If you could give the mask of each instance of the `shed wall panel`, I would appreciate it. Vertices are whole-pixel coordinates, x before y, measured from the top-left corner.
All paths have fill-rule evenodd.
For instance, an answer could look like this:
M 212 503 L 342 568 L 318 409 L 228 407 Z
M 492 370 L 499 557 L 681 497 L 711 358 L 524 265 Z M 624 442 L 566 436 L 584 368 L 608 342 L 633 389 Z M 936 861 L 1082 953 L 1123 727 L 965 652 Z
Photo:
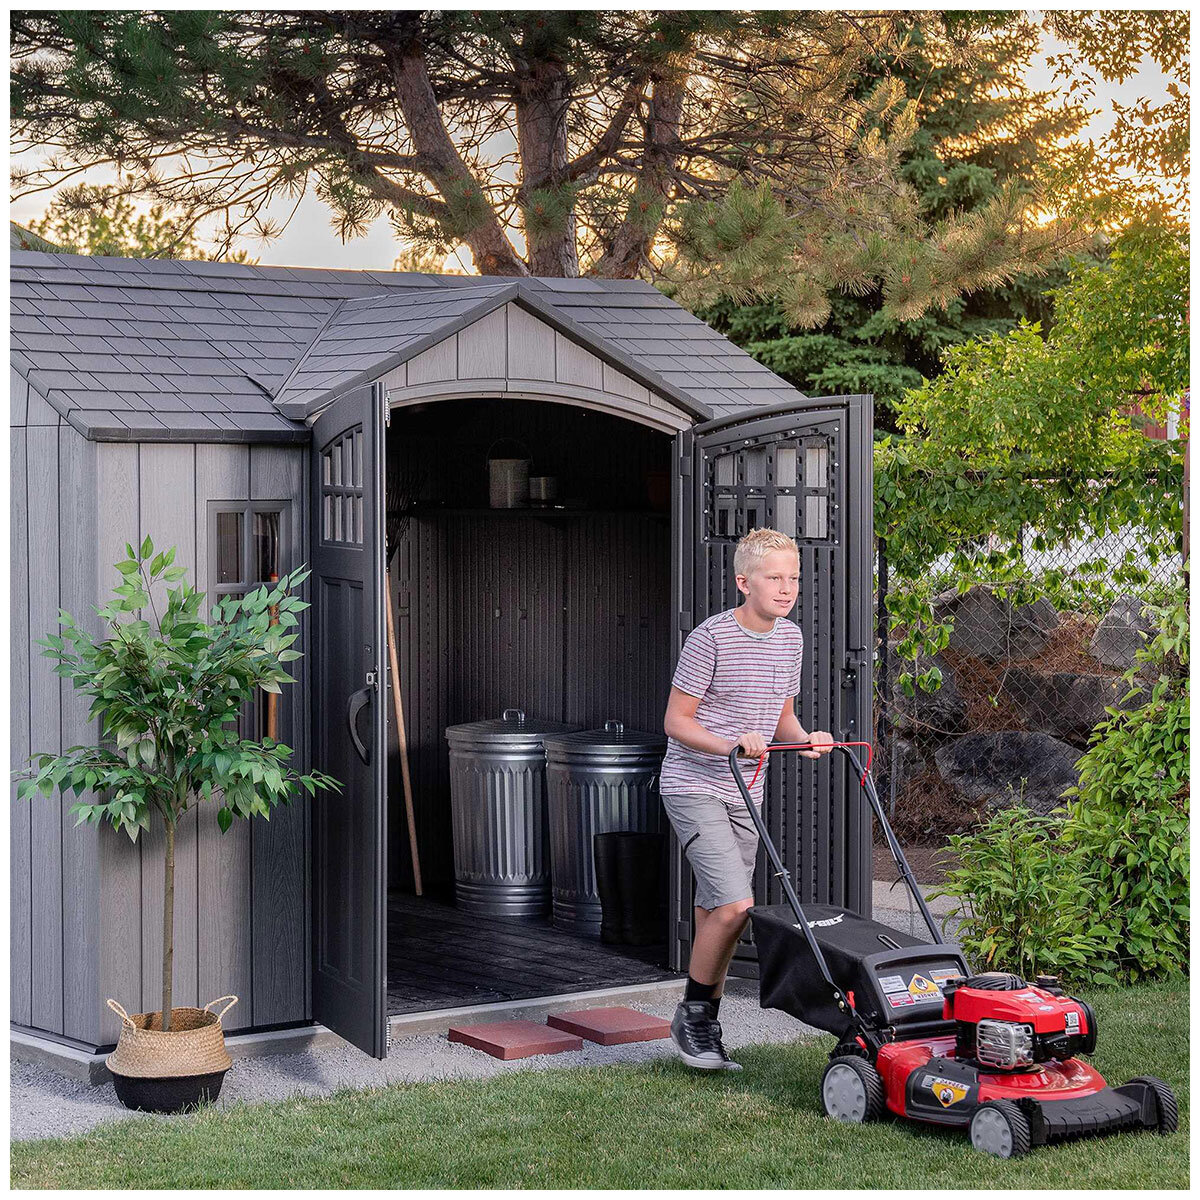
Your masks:
M 22 427 L 13 429 L 10 442 L 11 467 L 10 482 L 10 752 L 13 768 L 22 768 L 30 752 L 30 669 L 28 533 L 29 498 L 27 492 L 26 451 L 26 430 Z M 32 1025 L 31 830 L 31 810 L 29 802 L 16 803 L 16 781 L 10 784 L 12 802 L 10 806 L 10 1020 L 23 1025 Z
M 458 379 L 502 379 L 506 373 L 507 349 L 507 320 L 505 312 L 503 307 L 489 314 L 461 331 L 458 335 Z
M 116 1043 L 121 1022 L 103 1001 L 111 996 L 128 1009 L 138 1007 L 142 993 L 142 935 L 143 927 L 141 846 L 108 826 L 101 829 L 98 844 L 102 936 L 99 955 L 100 1044 Z M 132 443 L 99 443 L 96 449 L 96 499 L 97 525 L 95 590 L 98 604 L 106 603 L 119 579 L 112 565 L 124 557 L 124 545 L 140 542 L 140 500 L 139 447 Z M 161 903 L 155 908 L 161 937 Z
M 114 830 L 90 823 L 79 824 L 71 808 L 77 802 L 95 802 L 95 793 L 69 794 L 62 796 L 64 1034 L 93 1044 L 99 1039 L 99 955 L 101 938 L 99 840 L 114 835 Z M 66 425 L 60 430 L 59 459 L 61 494 L 59 517 L 60 572 L 59 589 L 61 606 L 73 614 L 81 625 L 95 633 L 101 620 L 94 615 L 96 568 L 96 445 Z M 94 744 L 99 738 L 99 721 L 88 721 L 91 698 L 64 679 L 60 681 L 62 740 L 64 746 Z
M 32 977 L 32 1023 L 39 1028 L 63 1034 L 62 802 L 57 792 L 49 797 L 36 795 L 31 802 L 31 863 L 37 866 L 31 873 Z M 30 427 L 27 434 L 27 471 L 35 486 L 29 509 L 29 617 L 32 641 L 58 632 L 59 584 L 59 504 L 60 488 L 58 454 L 59 429 L 56 425 Z M 30 740 L 32 752 L 58 754 L 62 749 L 59 677 L 53 672 L 53 662 L 31 646 L 29 673 Z
M 231 1031 L 252 1025 L 252 978 L 250 822 L 236 819 L 224 835 L 216 822 L 217 798 L 202 802 L 197 811 L 198 865 L 198 986 L 202 1004 L 231 991 L 240 1000 L 223 1019 L 224 1028 Z M 211 561 L 208 505 L 211 500 L 243 500 L 249 497 L 249 446 L 196 445 L 196 567 L 193 585 L 208 593 L 209 614 L 217 597 L 210 591 L 216 564 Z
M 23 428 L 27 423 L 27 414 L 29 387 L 27 380 L 14 368 L 10 368 L 10 428 Z
M 508 304 L 505 308 L 507 319 L 508 356 L 508 378 L 552 381 L 556 379 L 555 362 L 555 341 L 556 331 L 518 305 Z M 409 384 L 413 381 L 410 373 Z
M 176 546 L 176 564 L 187 568 L 194 578 L 196 551 L 195 445 L 149 444 L 140 445 L 140 537 L 150 536 L 156 550 Z M 175 834 L 173 998 L 174 1005 L 204 1004 L 213 997 L 198 997 L 198 910 L 197 809 L 194 805 L 178 822 Z M 142 936 L 142 1011 L 152 1011 L 161 1007 L 162 935 L 165 835 L 160 822 L 152 822 L 150 830 L 141 834 L 143 923 Z M 153 598 L 160 615 L 164 610 L 167 585 L 161 581 L 154 587 Z
M 252 884 L 250 912 L 252 916 L 253 973 L 252 1008 L 255 1026 L 300 1021 L 311 1015 L 309 937 L 309 800 L 303 788 L 291 804 L 274 809 L 270 821 L 254 820 L 251 826 Z M 286 522 L 286 544 L 280 548 L 284 571 L 293 570 L 308 559 L 305 511 L 307 454 L 290 447 L 254 446 L 250 457 L 250 499 L 292 501 Z M 292 664 L 296 684 L 284 687 L 279 712 L 280 736 L 296 753 L 293 761 L 297 768 L 307 770 L 307 644 L 296 644 L 306 656 Z M 302 628 L 306 629 L 309 610 L 301 614 Z

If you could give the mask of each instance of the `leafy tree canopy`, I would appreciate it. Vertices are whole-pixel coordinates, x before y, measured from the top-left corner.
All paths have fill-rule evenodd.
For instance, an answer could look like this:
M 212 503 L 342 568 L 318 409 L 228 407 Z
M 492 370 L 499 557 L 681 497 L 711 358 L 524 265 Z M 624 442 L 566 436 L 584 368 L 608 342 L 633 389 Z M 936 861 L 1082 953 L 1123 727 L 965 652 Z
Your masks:
M 936 22 L 917 24 L 909 31 L 910 51 L 904 56 L 878 55 L 857 86 L 864 95 L 882 79 L 897 78 L 917 107 L 917 126 L 900 160 L 900 175 L 918 195 L 922 212 L 935 221 L 990 205 L 1006 186 L 1037 196 L 1040 171 L 1066 156 L 1061 145 L 1077 135 L 1086 117 L 1081 106 L 1032 89 L 1025 82 L 1026 71 L 1039 46 L 1039 26 L 1020 13 L 947 12 Z M 887 314 L 879 286 L 860 295 L 833 288 L 828 294 L 829 316 L 814 329 L 795 324 L 777 299 L 740 304 L 725 296 L 699 314 L 769 367 L 809 394 L 870 393 L 876 397 L 876 429 L 893 427 L 891 408 L 907 390 L 938 374 L 945 349 L 973 338 L 1009 331 L 1021 318 L 1049 327 L 1052 317 L 1045 290 L 1067 282 L 1065 266 L 1054 266 L 1044 275 L 1019 275 L 1009 283 L 961 294 L 906 321 Z M 966 41 L 970 54 L 956 53 L 956 47 Z
M 884 78 L 864 93 L 863 70 L 882 56 L 904 61 L 912 14 L 813 12 L 84 11 L 22 12 L 13 17 L 12 113 L 18 146 L 52 147 L 50 162 L 16 172 L 17 192 L 52 186 L 91 164 L 112 163 L 128 192 L 140 192 L 181 211 L 186 229 L 217 213 L 225 218 L 224 237 L 277 235 L 265 207 L 278 197 L 295 202 L 312 182 L 344 237 L 360 233 L 383 214 L 405 240 L 442 249 L 463 243 L 483 274 L 661 276 L 692 299 L 706 295 L 718 273 L 730 294 L 774 293 L 797 321 L 821 316 L 831 286 L 860 293 L 879 287 L 890 314 L 912 317 L 970 287 L 998 283 L 1059 254 L 1070 232 L 1034 223 L 1029 197 L 1006 188 L 971 213 L 930 214 L 897 168 L 914 130 L 914 107 L 898 78 Z M 966 31 L 945 37 L 957 54 L 969 49 Z
M 202 245 L 193 226 L 167 214 L 163 204 L 156 204 L 146 213 L 138 212 L 132 200 L 118 189 L 82 183 L 61 191 L 42 219 L 31 223 L 32 232 L 53 243 L 60 251 L 85 255 L 145 258 L 211 259 L 245 263 L 255 263 L 245 250 L 233 250 L 213 255 Z

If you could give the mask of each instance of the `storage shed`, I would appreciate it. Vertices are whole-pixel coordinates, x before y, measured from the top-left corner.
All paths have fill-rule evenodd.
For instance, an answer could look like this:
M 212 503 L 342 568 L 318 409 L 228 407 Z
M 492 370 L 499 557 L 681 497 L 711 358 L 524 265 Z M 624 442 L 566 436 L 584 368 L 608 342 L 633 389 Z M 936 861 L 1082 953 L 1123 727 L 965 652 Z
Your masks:
M 735 604 L 731 552 L 745 529 L 769 524 L 798 538 L 802 594 L 793 615 L 806 635 L 800 721 L 846 740 L 869 739 L 871 705 L 872 415 L 870 397 L 807 398 L 648 284 L 631 281 L 475 278 L 12 253 L 12 706 L 14 759 L 94 738 L 85 706 L 30 643 L 54 629 L 60 606 L 86 620 L 110 592 L 123 545 L 151 534 L 213 599 L 310 563 L 299 679 L 269 711 L 249 715 L 346 787 L 220 834 L 213 810 L 193 810 L 177 836 L 175 1002 L 201 1003 L 230 990 L 242 996 L 228 1027 L 256 1031 L 321 1022 L 377 1057 L 386 1053 L 389 1014 L 678 974 L 686 968 L 691 932 L 691 876 L 674 845 L 669 925 L 658 953 L 560 941 L 530 922 L 484 928 L 454 910 L 446 727 L 518 707 L 543 720 L 659 730 L 681 640 L 704 617 Z M 161 838 L 130 842 L 107 827 L 75 827 L 68 796 L 12 805 L 12 1020 L 15 1027 L 93 1051 L 114 1044 L 119 1029 L 103 998 L 155 1009 L 160 971 Z M 839 755 L 771 764 L 766 815 L 803 898 L 870 910 L 869 828 L 862 795 Z M 527 446 L 536 472 L 560 480 L 559 508 L 490 509 L 486 459 L 500 438 Z M 385 640 L 385 583 L 390 577 L 425 896 L 414 897 Z M 758 899 L 778 903 L 779 889 L 759 865 Z M 753 945 L 745 941 L 733 969 L 753 973 Z

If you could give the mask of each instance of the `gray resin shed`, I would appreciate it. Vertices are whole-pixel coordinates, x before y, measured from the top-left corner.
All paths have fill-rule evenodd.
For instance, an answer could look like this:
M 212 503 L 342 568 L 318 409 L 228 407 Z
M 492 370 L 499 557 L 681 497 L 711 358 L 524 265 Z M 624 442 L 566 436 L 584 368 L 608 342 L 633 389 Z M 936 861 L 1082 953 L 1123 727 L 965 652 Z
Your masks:
M 622 281 L 475 278 L 84 257 L 19 251 L 12 253 L 12 710 L 14 759 L 92 739 L 85 706 L 30 643 L 54 629 L 60 606 L 84 619 L 109 595 L 124 542 L 170 544 L 209 597 L 243 590 L 307 561 L 312 568 L 298 682 L 269 713 L 246 714 L 346 788 L 220 833 L 212 810 L 194 809 L 177 839 L 175 1002 L 202 1004 L 227 991 L 241 996 L 227 1027 L 255 1031 L 321 1022 L 377 1057 L 386 1053 L 389 1012 L 445 1009 L 505 995 L 535 996 L 676 973 L 686 966 L 691 930 L 691 879 L 677 846 L 672 853 L 672 910 L 660 962 L 613 947 L 537 950 L 534 925 L 465 929 L 451 903 L 453 872 L 445 727 L 519 707 L 539 718 L 659 730 L 681 640 L 704 617 L 735 603 L 731 551 L 745 529 L 768 524 L 795 535 L 801 550 L 801 598 L 793 614 L 806 635 L 800 722 L 849 741 L 871 736 L 872 415 L 870 397 L 807 398 L 646 283 Z M 12 1023 L 26 1032 L 91 1050 L 113 1044 L 119 1030 L 103 999 L 156 1009 L 160 966 L 160 845 L 73 823 L 68 796 L 12 805 Z M 772 765 L 766 813 L 803 897 L 870 910 L 869 834 L 862 796 L 841 755 Z M 487 507 L 487 453 L 503 437 L 525 444 L 539 473 L 558 477 L 564 508 L 499 511 Z M 386 539 L 425 896 L 414 897 L 383 632 Z M 780 898 L 760 864 L 755 888 L 760 901 Z M 754 971 L 754 946 L 745 941 L 733 969 Z M 405 511 L 386 538 L 386 510 Z

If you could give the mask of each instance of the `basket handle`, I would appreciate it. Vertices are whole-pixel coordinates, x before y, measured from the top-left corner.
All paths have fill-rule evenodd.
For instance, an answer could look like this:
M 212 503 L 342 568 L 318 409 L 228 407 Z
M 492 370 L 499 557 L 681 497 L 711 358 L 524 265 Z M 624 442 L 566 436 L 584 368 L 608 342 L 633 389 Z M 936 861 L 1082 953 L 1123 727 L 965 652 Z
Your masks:
M 136 1029 L 136 1025 L 123 1007 L 116 1000 L 109 998 L 106 1002 L 108 1007 L 118 1014 L 124 1023 L 128 1025 L 131 1029 Z
M 213 1005 L 217 1004 L 224 1000 L 231 1002 L 227 1005 L 216 1015 L 219 1022 L 228 1010 L 234 1006 L 238 1001 L 238 996 L 231 994 L 214 999 L 204 1006 L 204 1011 L 210 1011 Z

